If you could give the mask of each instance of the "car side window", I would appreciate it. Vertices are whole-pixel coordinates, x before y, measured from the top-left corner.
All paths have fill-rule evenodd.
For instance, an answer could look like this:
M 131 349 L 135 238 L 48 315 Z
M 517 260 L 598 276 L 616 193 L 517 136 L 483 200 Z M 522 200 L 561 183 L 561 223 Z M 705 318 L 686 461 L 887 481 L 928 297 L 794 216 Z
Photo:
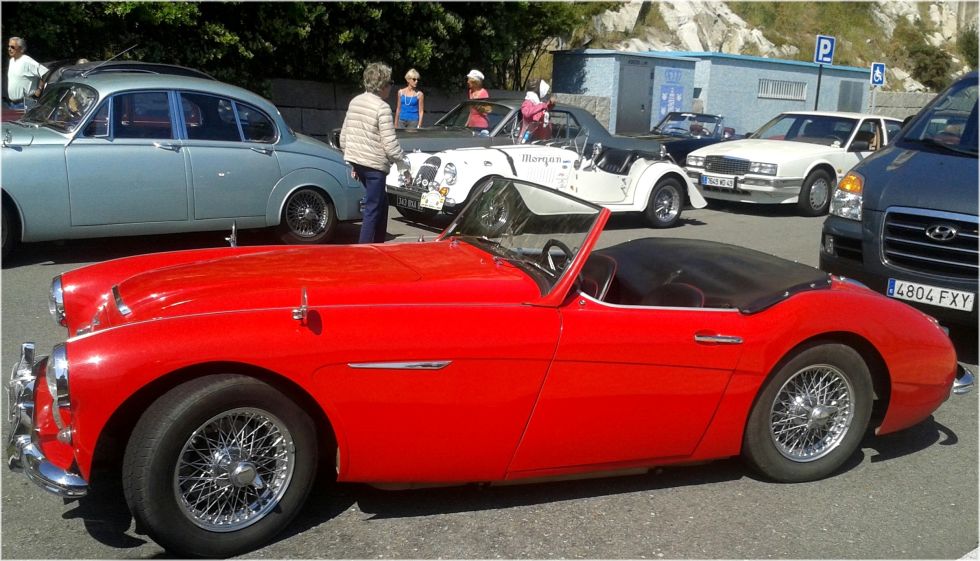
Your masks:
M 82 134 L 83 137 L 103 137 L 108 135 L 108 127 L 109 103 L 107 102 L 102 104 L 100 108 L 94 113 L 90 121 L 86 126 Z
M 902 127 L 901 123 L 898 123 L 890 121 L 886 121 L 885 126 L 887 133 L 887 140 L 886 144 L 890 144 L 894 138 L 898 135 Z
M 171 122 L 169 98 L 167 92 L 137 92 L 117 95 L 113 98 L 113 134 L 116 138 L 174 139 Z
M 230 100 L 211 95 L 188 93 L 181 93 L 181 102 L 188 139 L 194 140 L 237 141 L 242 140 L 235 118 L 232 104 Z
M 867 119 L 861 123 L 852 141 L 851 147 L 851 151 L 875 151 L 883 145 L 883 140 L 879 121 L 875 119 Z
M 249 105 L 239 102 L 235 102 L 242 130 L 246 141 L 266 143 L 270 143 L 275 142 L 277 134 L 275 126 L 272 120 L 263 112 Z
M 552 138 L 558 140 L 568 140 L 576 137 L 579 131 L 579 127 L 578 123 L 570 113 L 562 111 L 552 111 L 550 114 L 550 121 L 552 129 Z

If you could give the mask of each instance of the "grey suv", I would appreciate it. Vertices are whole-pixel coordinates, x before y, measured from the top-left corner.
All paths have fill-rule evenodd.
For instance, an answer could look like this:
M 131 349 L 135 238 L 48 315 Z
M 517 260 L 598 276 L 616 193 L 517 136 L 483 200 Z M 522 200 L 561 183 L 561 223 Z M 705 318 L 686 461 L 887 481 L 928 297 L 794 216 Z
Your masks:
M 819 268 L 829 272 L 853 278 L 888 296 L 906 301 L 945 323 L 977 326 L 978 260 L 978 73 L 972 72 L 959 79 L 909 122 L 890 146 L 855 166 L 837 187 L 822 231 Z

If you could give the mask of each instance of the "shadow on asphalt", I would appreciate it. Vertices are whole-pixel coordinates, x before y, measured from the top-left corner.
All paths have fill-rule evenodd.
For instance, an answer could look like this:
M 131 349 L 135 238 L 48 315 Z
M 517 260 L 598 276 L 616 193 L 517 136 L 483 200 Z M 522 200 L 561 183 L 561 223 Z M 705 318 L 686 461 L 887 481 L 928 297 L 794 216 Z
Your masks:
M 645 474 L 498 486 L 470 484 L 448 487 L 394 491 L 381 490 L 364 484 L 341 484 L 319 481 L 297 518 L 273 542 L 285 540 L 328 522 L 355 505 L 371 519 L 390 519 L 503 509 L 587 498 L 734 481 L 744 478 L 771 484 L 736 458 L 695 465 L 653 468 Z M 100 543 L 116 549 L 129 549 L 145 545 L 150 538 L 135 537 L 128 532 L 133 519 L 127 509 L 119 476 L 106 474 L 94 481 L 90 494 L 74 502 L 76 506 L 63 514 L 65 519 L 82 518 L 89 534 Z M 838 475 L 862 465 L 871 449 L 870 462 L 879 463 L 919 452 L 933 445 L 948 446 L 958 443 L 958 436 L 951 430 L 931 417 L 918 425 L 891 435 L 877 437 L 869 430 L 857 452 L 850 457 L 838 471 Z M 166 554 L 159 554 L 156 558 L 172 558 Z
M 790 217 L 800 217 L 799 210 L 796 204 L 763 204 L 743 203 L 728 201 L 709 199 L 707 208 L 714 211 L 731 214 L 740 214 L 753 216 Z

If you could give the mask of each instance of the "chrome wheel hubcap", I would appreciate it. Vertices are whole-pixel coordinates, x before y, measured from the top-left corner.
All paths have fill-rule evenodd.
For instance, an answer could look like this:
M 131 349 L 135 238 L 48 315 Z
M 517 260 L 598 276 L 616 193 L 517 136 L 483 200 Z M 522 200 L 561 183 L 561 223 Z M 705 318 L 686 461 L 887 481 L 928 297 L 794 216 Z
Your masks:
M 303 238 L 313 238 L 323 233 L 327 228 L 328 215 L 327 210 L 327 203 L 323 196 L 318 193 L 307 190 L 294 195 L 289 201 L 286 211 L 286 221 L 290 231 Z
M 809 197 L 811 208 L 815 209 L 820 209 L 827 202 L 829 194 L 829 185 L 825 180 L 821 179 L 816 181 L 811 185 Z
M 658 219 L 665 221 L 669 221 L 676 217 L 680 210 L 680 195 L 673 188 L 664 188 L 656 195 L 654 203 L 654 211 Z
M 828 365 L 814 365 L 800 370 L 788 379 L 778 391 L 770 412 L 770 432 L 777 449 L 784 457 L 796 462 L 810 462 L 826 456 L 840 444 L 850 428 L 853 418 L 853 389 L 844 374 L 838 368 Z
M 282 422 L 268 412 L 252 408 L 240 408 L 223 413 L 210 419 L 195 430 L 185 443 L 178 459 L 174 476 L 173 487 L 183 514 L 199 527 L 216 532 L 236 531 L 254 524 L 266 516 L 277 505 L 288 488 L 295 467 L 295 450 L 291 435 Z

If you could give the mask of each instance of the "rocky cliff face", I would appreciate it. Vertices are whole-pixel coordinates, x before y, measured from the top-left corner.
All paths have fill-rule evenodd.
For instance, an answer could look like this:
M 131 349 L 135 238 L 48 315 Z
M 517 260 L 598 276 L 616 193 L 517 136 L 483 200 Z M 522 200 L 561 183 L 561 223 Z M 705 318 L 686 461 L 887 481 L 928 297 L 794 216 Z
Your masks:
M 737 54 L 760 54 L 765 57 L 796 59 L 802 49 L 812 49 L 812 45 L 779 45 L 768 39 L 762 31 L 751 26 L 730 9 L 725 2 L 698 0 L 665 0 L 654 3 L 647 8 L 658 10 L 669 31 L 637 27 L 637 21 L 645 2 L 632 0 L 617 10 L 609 11 L 595 19 L 592 25 L 598 34 L 611 31 L 625 32 L 630 37 L 612 46 L 616 49 L 626 51 L 707 51 Z M 925 36 L 929 43 L 951 53 L 955 67 L 964 67 L 964 62 L 958 59 L 953 46 L 957 34 L 962 27 L 977 22 L 977 1 L 933 1 L 928 3 L 929 28 L 937 30 Z M 873 17 L 883 33 L 890 37 L 901 17 L 913 23 L 921 17 L 920 2 L 909 0 L 877 0 L 872 8 Z M 889 68 L 888 81 L 907 91 L 926 91 L 925 87 L 900 68 Z M 800 9 L 806 9 L 807 3 L 799 3 Z

